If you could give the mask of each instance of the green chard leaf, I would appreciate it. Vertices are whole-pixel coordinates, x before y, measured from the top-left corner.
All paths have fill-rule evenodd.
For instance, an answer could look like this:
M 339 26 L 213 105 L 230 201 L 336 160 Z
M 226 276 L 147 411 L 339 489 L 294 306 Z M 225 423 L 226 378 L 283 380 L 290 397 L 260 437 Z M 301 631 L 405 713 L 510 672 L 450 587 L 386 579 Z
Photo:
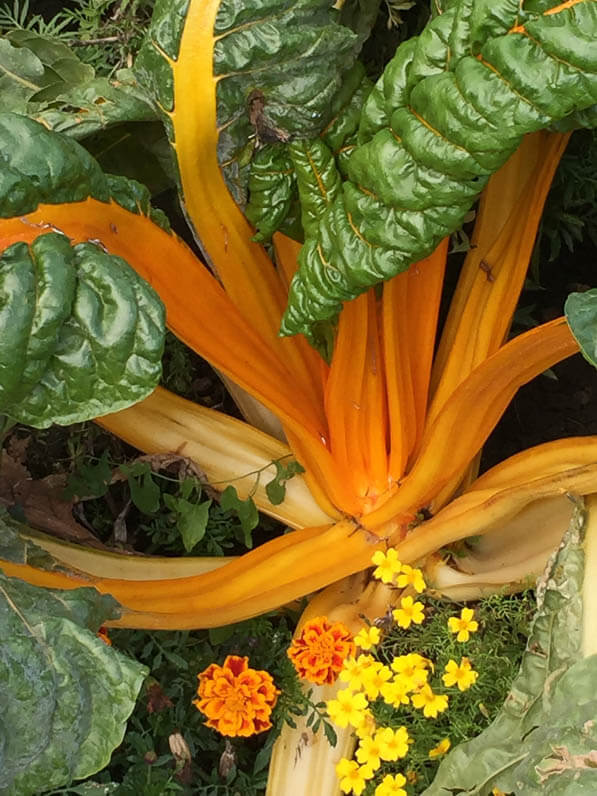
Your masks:
M 4 250 L 0 260 L 0 411 L 19 422 L 40 428 L 56 423 L 64 425 L 85 420 L 129 406 L 147 396 L 160 378 L 165 322 L 163 306 L 155 293 L 121 258 L 105 253 L 100 246 L 91 243 L 71 244 L 65 235 L 51 232 L 38 236 L 32 244 L 16 243 Z
M 494 787 L 504 792 L 531 796 L 546 793 L 570 796 L 594 791 L 597 741 L 597 696 L 595 692 L 597 677 L 597 655 L 588 650 L 584 658 L 583 623 L 594 624 L 594 617 L 585 612 L 585 568 L 589 566 L 587 545 L 594 545 L 596 539 L 584 540 L 592 521 L 591 535 L 595 535 L 595 518 L 587 520 L 587 513 L 578 506 L 559 550 L 552 558 L 537 586 L 537 611 L 520 669 L 502 709 L 492 724 L 476 738 L 455 748 L 442 762 L 432 785 L 424 791 L 424 796 L 447 796 L 456 792 L 473 796 L 490 796 Z M 588 514 L 594 513 L 597 505 L 593 501 Z
M 347 180 L 321 220 L 316 233 L 308 236 L 300 256 L 300 267 L 291 286 L 288 309 L 282 323 L 282 334 L 310 333 L 314 321 L 330 319 L 340 311 L 342 302 L 355 297 L 376 283 L 388 279 L 431 252 L 441 239 L 461 225 L 469 208 L 490 177 L 517 148 L 523 135 L 540 129 L 594 106 L 597 101 L 597 4 L 592 0 L 580 0 L 573 4 L 561 4 L 556 13 L 544 13 L 559 5 L 554 1 L 526 8 L 511 0 L 458 0 L 444 4 L 443 12 L 431 20 L 421 35 L 402 44 L 367 100 L 362 113 L 357 145 L 352 151 L 346 165 Z
M 585 359 L 597 368 L 597 289 L 592 289 L 585 292 L 569 294 L 565 304 L 565 313 L 568 323 Z
M 10 113 L 0 114 L 0 237 L 3 219 L 19 218 L 29 236 L 26 242 L 15 242 L 14 224 L 3 249 L 0 245 L 0 411 L 15 420 L 43 429 L 52 423 L 69 424 L 125 408 L 147 396 L 159 381 L 165 333 L 165 311 L 157 293 L 120 257 L 110 254 L 92 232 L 86 242 L 72 244 L 67 235 L 49 223 L 29 223 L 25 216 L 46 205 L 50 216 L 52 205 L 75 203 L 89 198 L 106 204 L 111 201 L 169 231 L 168 223 L 162 213 L 151 208 L 147 189 L 132 180 L 104 174 L 95 160 L 76 141 L 52 132 L 24 116 Z M 33 239 L 31 227 L 39 227 L 40 234 Z
M 265 145 L 252 159 L 249 181 L 249 202 L 244 213 L 257 230 L 254 241 L 269 241 L 273 233 L 279 228 L 291 209 L 292 202 L 297 198 L 296 176 L 293 163 L 289 153 L 284 145 Z
M 96 76 L 93 67 L 80 61 L 71 48 L 61 42 L 47 38 L 32 31 L 19 29 L 12 31 L 0 40 L 0 106 L 3 111 L 11 111 L 27 115 L 43 123 L 46 128 L 80 139 L 118 123 L 129 121 L 139 122 L 157 120 L 157 113 L 130 70 L 120 70 L 113 80 Z
M 9 796 L 32 796 L 43 791 L 67 785 L 73 780 L 88 777 L 107 765 L 114 748 L 120 744 L 147 669 L 106 644 L 95 635 L 104 620 L 118 616 L 117 605 L 113 599 L 90 588 L 62 591 L 36 588 L 17 579 L 7 578 L 0 573 L 0 747 L 0 792 Z
M 54 558 L 48 553 L 29 539 L 22 536 L 20 530 L 29 531 L 27 527 L 13 519 L 4 508 L 0 508 L 0 557 L 4 560 L 19 564 L 26 564 L 37 568 L 50 570 L 55 569 L 58 565 Z
M 353 16 L 339 12 L 326 0 L 274 0 L 254 0 L 250 3 L 239 3 L 235 0 L 220 0 L 214 27 L 215 45 L 213 63 L 213 77 L 216 81 L 217 101 L 218 157 L 228 186 L 237 202 L 244 207 L 246 203 L 250 156 L 263 145 L 287 142 L 296 138 L 315 138 L 332 119 L 334 99 L 353 70 L 356 57 L 375 19 L 380 0 L 372 0 L 364 5 L 352 3 Z M 157 0 L 148 39 L 135 62 L 135 71 L 141 82 L 165 113 L 165 122 L 172 140 L 171 121 L 167 114 L 174 109 L 173 77 L 170 59 L 175 62 L 187 17 L 192 15 L 197 0 Z

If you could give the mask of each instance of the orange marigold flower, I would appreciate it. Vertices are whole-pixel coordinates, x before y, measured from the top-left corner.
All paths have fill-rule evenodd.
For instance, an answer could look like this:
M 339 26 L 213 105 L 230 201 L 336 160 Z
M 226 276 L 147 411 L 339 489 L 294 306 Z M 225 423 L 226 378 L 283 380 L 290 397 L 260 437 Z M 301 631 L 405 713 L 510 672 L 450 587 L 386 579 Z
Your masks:
M 198 675 L 199 683 L 197 691 L 199 699 L 193 700 L 193 704 L 208 717 L 205 724 L 226 736 L 250 736 L 271 728 L 270 715 L 280 692 L 275 686 L 271 675 L 265 671 L 248 668 L 248 657 L 230 655 L 225 658 L 224 665 L 212 664 Z
M 344 624 L 340 622 L 330 623 L 326 617 L 317 617 L 306 623 L 301 632 L 293 641 L 287 653 L 294 665 L 300 677 L 316 684 L 334 684 L 343 666 L 344 660 L 350 656 L 354 656 L 356 649 L 352 634 Z
M 97 635 L 106 645 L 111 646 L 112 642 L 109 637 L 107 628 L 105 626 L 101 626 L 98 631 Z

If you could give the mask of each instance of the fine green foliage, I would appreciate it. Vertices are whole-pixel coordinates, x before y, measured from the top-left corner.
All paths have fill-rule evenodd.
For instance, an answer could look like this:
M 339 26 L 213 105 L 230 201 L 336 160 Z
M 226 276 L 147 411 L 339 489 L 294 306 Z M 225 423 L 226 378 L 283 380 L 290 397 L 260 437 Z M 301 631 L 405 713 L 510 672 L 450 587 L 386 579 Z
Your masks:
M 434 693 L 449 695 L 448 707 L 435 718 L 426 718 L 421 710 L 408 705 L 395 709 L 380 698 L 371 704 L 378 726 L 406 727 L 413 742 L 409 747 L 408 756 L 397 764 L 386 764 L 382 774 L 378 773 L 364 794 L 370 796 L 386 773 L 412 771 L 416 779 L 409 793 L 418 794 L 433 782 L 440 759 L 430 759 L 429 752 L 447 737 L 453 747 L 476 736 L 486 728 L 501 707 L 519 666 L 535 607 L 534 592 L 527 591 L 520 595 L 495 595 L 480 601 L 474 608 L 479 630 L 464 643 L 458 642 L 448 626 L 448 619 L 459 614 L 461 606 L 442 600 L 435 599 L 425 593 L 416 597 L 425 604 L 425 621 L 418 625 L 412 624 L 406 632 L 388 618 L 392 625 L 377 648 L 375 658 L 389 666 L 395 657 L 416 653 L 434 662 L 434 670 L 429 677 Z M 470 689 L 463 692 L 454 687 L 446 688 L 440 680 L 449 659 L 459 662 L 462 656 L 468 657 L 472 667 L 478 674 L 478 679 Z
M 454 750 L 441 765 L 435 781 L 425 794 L 435 796 L 462 791 L 483 796 L 494 786 L 507 793 L 541 794 L 573 794 L 592 789 L 595 775 L 595 759 L 597 700 L 595 696 L 595 679 L 597 675 L 597 656 L 582 657 L 583 600 L 584 555 L 583 546 L 585 519 L 583 509 L 577 509 L 557 555 L 553 557 L 539 583 L 537 595 L 538 607 L 520 669 L 502 709 L 491 726 L 476 738 Z
M 160 377 L 165 323 L 163 306 L 154 291 L 120 258 L 106 253 L 97 245 L 89 243 L 72 246 L 64 235 L 51 232 L 40 236 L 30 245 L 17 243 L 7 248 L 0 257 L 0 292 L 5 307 L 0 317 L 0 410 L 14 420 L 36 427 L 46 427 L 53 423 L 68 424 L 85 420 L 129 406 L 151 393 Z
M 597 29 L 597 9 L 591 0 L 584 0 L 554 14 L 544 14 L 545 6 L 521 11 L 519 3 L 462 0 L 451 3 L 427 25 L 423 33 L 400 46 L 363 108 L 357 146 L 351 153 L 342 190 L 321 220 L 316 235 L 308 237 L 300 257 L 300 268 L 292 283 L 288 308 L 281 327 L 284 334 L 310 333 L 313 321 L 330 319 L 340 311 L 341 303 L 399 272 L 431 252 L 442 238 L 461 225 L 468 209 L 489 178 L 519 145 L 522 136 L 597 103 L 595 33 Z
M 573 334 L 579 345 L 583 355 L 593 366 L 597 367 L 597 288 L 581 293 L 573 293 L 566 299 L 565 312 L 568 323 Z
M 95 635 L 102 622 L 117 615 L 117 605 L 111 597 L 99 595 L 94 589 L 79 589 L 67 592 L 38 589 L 16 579 L 9 579 L 0 574 L 0 671 L 0 791 L 8 796 L 31 796 L 46 788 L 58 787 L 95 773 L 107 764 L 114 748 L 121 742 L 126 724 L 147 671 L 145 667 L 109 647 Z

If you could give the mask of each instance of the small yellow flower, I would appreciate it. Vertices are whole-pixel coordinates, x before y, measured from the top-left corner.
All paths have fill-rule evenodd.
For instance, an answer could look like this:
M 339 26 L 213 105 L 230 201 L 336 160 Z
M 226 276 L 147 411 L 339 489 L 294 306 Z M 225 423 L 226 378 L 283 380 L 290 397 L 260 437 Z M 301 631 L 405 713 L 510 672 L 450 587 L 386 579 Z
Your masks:
M 457 642 L 465 642 L 469 640 L 470 633 L 475 632 L 478 628 L 478 623 L 472 618 L 474 614 L 473 610 L 469 608 L 463 608 L 461 611 L 460 617 L 450 617 L 448 620 L 448 625 L 451 632 L 457 634 Z
M 438 743 L 438 745 L 430 750 L 428 754 L 430 759 L 434 759 L 443 756 L 450 749 L 451 745 L 450 739 L 446 737 Z
M 410 654 L 399 656 L 394 658 L 391 664 L 391 668 L 405 679 L 409 684 L 409 690 L 414 690 L 424 684 L 427 680 L 428 675 L 427 666 L 432 666 L 431 661 L 416 653 L 408 653 Z
M 366 710 L 361 713 L 362 718 L 361 723 L 357 726 L 355 726 L 355 735 L 360 739 L 372 736 L 376 730 L 376 722 L 370 710 Z
M 367 737 L 361 739 L 355 755 L 359 763 L 369 766 L 374 772 L 381 766 L 381 744 L 376 735 Z
M 342 758 L 336 766 L 336 771 L 337 775 L 340 780 L 340 788 L 342 792 L 347 794 L 352 791 L 356 796 L 360 796 L 366 786 L 367 780 L 372 778 L 373 772 L 369 766 L 359 766 L 356 761 Z
M 408 753 L 408 748 L 410 740 L 406 727 L 402 726 L 395 730 L 391 728 L 381 728 L 376 731 L 375 738 L 378 742 L 380 749 L 380 756 L 383 761 L 396 761 L 397 759 L 405 757 Z
M 363 674 L 363 688 L 366 695 L 369 700 L 375 700 L 379 695 L 383 686 L 392 678 L 392 673 L 388 666 L 380 665 L 376 669 L 372 667 Z
M 409 680 L 399 675 L 391 681 L 384 684 L 380 689 L 381 696 L 386 703 L 396 708 L 403 704 L 409 704 L 410 700 L 408 694 L 412 690 Z
M 400 787 L 406 783 L 406 778 L 401 774 L 392 775 L 388 773 L 376 788 L 374 796 L 407 796 L 407 791 Z
M 349 724 L 353 726 L 358 726 L 362 721 L 362 712 L 367 708 L 368 704 L 364 695 L 360 693 L 354 693 L 348 689 L 343 689 L 337 692 L 337 699 L 328 701 L 326 706 L 328 714 L 333 722 L 339 727 L 344 728 Z
M 471 687 L 476 681 L 479 673 L 472 669 L 468 657 L 462 657 L 459 665 L 452 658 L 445 666 L 445 673 L 442 677 L 445 686 L 449 687 L 456 684 L 460 691 L 464 691 Z
M 410 596 L 401 599 L 401 607 L 392 611 L 394 619 L 401 628 L 408 629 L 412 623 L 421 624 L 424 620 L 424 607 L 422 603 L 418 602 L 414 602 L 412 597 Z
M 384 583 L 390 583 L 394 580 L 394 576 L 402 570 L 402 564 L 398 559 L 396 549 L 391 548 L 385 553 L 380 550 L 376 551 L 372 557 L 372 563 L 377 566 L 373 573 L 374 577 L 380 580 Z
M 354 639 L 355 644 L 362 650 L 368 650 L 379 643 L 381 634 L 380 628 L 373 626 L 365 628 L 361 629 Z
M 420 593 L 424 591 L 426 587 L 426 584 L 422 573 L 420 569 L 413 568 L 408 565 L 402 565 L 401 571 L 396 581 L 399 588 L 404 588 L 410 585 L 412 585 L 416 592 Z
M 413 706 L 417 708 L 423 708 L 424 717 L 431 717 L 436 718 L 439 712 L 446 710 L 448 703 L 448 696 L 435 694 L 432 690 L 430 686 L 426 684 L 415 694 L 411 697 Z
M 348 686 L 351 690 L 358 691 L 363 687 L 363 677 L 372 664 L 377 663 L 371 655 L 360 654 L 356 659 L 352 657 L 345 659 L 344 664 L 339 676 L 340 680 L 344 682 L 348 682 Z

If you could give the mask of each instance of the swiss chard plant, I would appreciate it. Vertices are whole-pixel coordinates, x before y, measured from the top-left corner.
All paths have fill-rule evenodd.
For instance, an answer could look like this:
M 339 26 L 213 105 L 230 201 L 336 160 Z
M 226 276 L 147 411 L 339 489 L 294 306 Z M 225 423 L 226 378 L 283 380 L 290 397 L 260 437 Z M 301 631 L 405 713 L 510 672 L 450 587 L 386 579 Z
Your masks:
M 402 44 L 374 86 L 357 59 L 377 14 L 377 4 L 280 1 L 158 0 L 146 41 L 127 80 L 103 84 L 36 40 L 13 36 L 0 41 L 0 89 L 9 99 L 0 115 L 0 331 L 0 410 L 10 418 L 38 426 L 90 418 L 147 453 L 176 452 L 194 460 L 218 490 L 233 485 L 241 499 L 251 494 L 258 508 L 294 529 L 223 565 L 216 559 L 172 559 L 156 568 L 151 559 L 77 550 L 22 528 L 19 534 L 51 552 L 50 562 L 10 545 L 0 562 L 5 575 L 56 590 L 91 586 L 120 603 L 114 626 L 165 629 L 219 626 L 253 616 L 335 584 L 317 598 L 330 615 L 348 596 L 336 582 L 368 570 L 373 552 L 394 546 L 403 562 L 421 562 L 431 587 L 463 600 L 505 586 L 515 588 L 542 569 L 572 511 L 565 493 L 597 493 L 597 438 L 566 438 L 522 452 L 478 477 L 478 453 L 519 387 L 579 349 L 595 362 L 595 291 L 573 296 L 563 316 L 509 339 L 512 318 L 528 267 L 547 191 L 572 129 L 597 125 L 597 4 L 592 0 L 513 2 L 509 0 L 436 0 L 424 31 Z M 171 147 L 179 195 L 202 258 L 174 234 L 140 183 L 107 174 L 75 139 L 124 120 L 161 119 Z M 156 386 L 163 341 L 163 307 L 168 328 L 222 373 L 247 422 L 200 407 Z M 475 230 L 437 347 L 435 341 L 449 237 L 479 198 Z M 348 623 L 377 615 L 380 597 L 362 575 L 352 581 Z M 283 460 L 299 461 L 280 504 L 267 488 Z M 445 547 L 471 536 L 479 539 L 450 560 Z

